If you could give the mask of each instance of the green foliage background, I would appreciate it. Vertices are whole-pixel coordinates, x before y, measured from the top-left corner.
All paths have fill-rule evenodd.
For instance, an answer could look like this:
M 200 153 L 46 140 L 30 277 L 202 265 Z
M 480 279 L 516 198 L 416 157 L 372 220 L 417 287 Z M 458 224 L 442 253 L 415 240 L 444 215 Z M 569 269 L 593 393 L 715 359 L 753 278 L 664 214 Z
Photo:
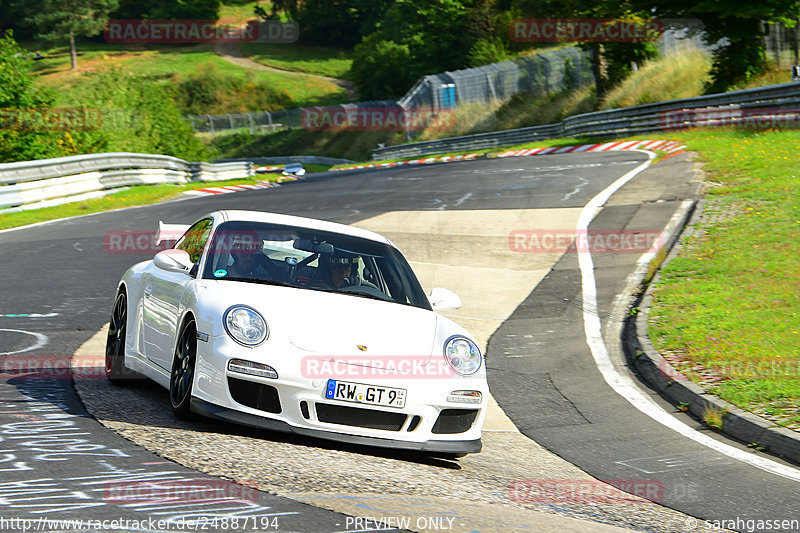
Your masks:
M 176 90 L 174 86 L 145 77 L 127 74 L 118 69 L 105 71 L 86 78 L 79 91 L 75 91 L 62 107 L 98 110 L 102 119 L 99 128 L 84 130 L 66 130 L 60 127 L 36 130 L 7 123 L 17 110 L 43 114 L 53 107 L 54 94 L 38 89 L 30 73 L 33 63 L 28 54 L 15 42 L 12 33 L 0 40 L 0 109 L 5 113 L 6 123 L 0 123 L 0 162 L 20 161 L 90 153 L 121 151 L 166 154 L 194 161 L 208 158 L 207 150 L 194 135 L 190 125 L 175 102 Z

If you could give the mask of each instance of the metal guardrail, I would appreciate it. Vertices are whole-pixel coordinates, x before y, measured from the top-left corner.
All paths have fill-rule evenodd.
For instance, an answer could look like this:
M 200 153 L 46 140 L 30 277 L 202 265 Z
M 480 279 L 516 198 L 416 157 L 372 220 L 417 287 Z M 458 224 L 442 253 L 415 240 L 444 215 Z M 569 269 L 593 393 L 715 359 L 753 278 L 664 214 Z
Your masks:
M 303 128 L 309 125 L 303 123 L 309 113 L 323 109 L 330 113 L 334 110 L 339 109 L 343 111 L 358 109 L 393 108 L 398 107 L 397 102 L 393 100 L 381 100 L 323 106 L 313 106 L 302 108 L 283 109 L 279 110 L 238 113 L 228 113 L 221 115 L 192 115 L 188 116 L 195 133 L 207 133 L 211 134 L 243 132 L 252 134 L 270 132 L 278 130 Z
M 674 100 L 613 110 L 596 112 L 572 116 L 559 123 L 554 124 L 448 138 L 375 149 L 372 154 L 372 160 L 399 159 L 462 151 L 484 149 L 522 144 L 547 139 L 578 136 L 611 137 L 623 135 L 660 132 L 697 126 L 720 125 L 720 121 L 730 124 L 746 124 L 748 120 L 776 120 L 785 122 L 797 117 L 800 111 L 800 81 L 783 84 L 719 94 Z M 800 126 L 795 119 L 795 127 Z M 737 118 L 737 111 L 742 114 Z
M 232 162 L 217 164 L 201 162 L 188 162 L 171 156 L 129 153 L 103 153 L 12 163 L 0 164 L 0 208 L 4 211 L 27 209 L 56 204 L 87 197 L 100 195 L 111 189 L 143 184 L 184 183 L 191 181 L 216 181 L 251 177 L 255 175 L 251 162 Z
M 188 170 L 185 161 L 170 156 L 129 153 L 102 153 L 29 161 L 0 164 L 0 184 L 17 183 L 110 169 L 143 168 L 165 169 L 180 171 Z

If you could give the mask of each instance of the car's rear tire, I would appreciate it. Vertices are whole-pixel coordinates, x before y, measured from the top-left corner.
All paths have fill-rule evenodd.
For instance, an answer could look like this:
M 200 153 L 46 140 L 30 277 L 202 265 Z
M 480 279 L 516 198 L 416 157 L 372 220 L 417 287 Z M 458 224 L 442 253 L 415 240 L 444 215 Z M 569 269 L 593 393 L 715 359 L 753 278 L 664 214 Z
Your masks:
M 170 377 L 170 400 L 172 411 L 177 418 L 184 419 L 192 419 L 190 410 L 191 395 L 194 376 L 197 350 L 196 329 L 195 320 L 190 318 L 182 327 L 176 347 Z
M 107 379 L 113 384 L 119 385 L 128 383 L 137 377 L 137 373 L 126 368 L 125 363 L 125 349 L 127 325 L 127 300 L 125 291 L 121 290 L 118 294 L 113 307 L 108 332 L 105 355 L 105 371 Z

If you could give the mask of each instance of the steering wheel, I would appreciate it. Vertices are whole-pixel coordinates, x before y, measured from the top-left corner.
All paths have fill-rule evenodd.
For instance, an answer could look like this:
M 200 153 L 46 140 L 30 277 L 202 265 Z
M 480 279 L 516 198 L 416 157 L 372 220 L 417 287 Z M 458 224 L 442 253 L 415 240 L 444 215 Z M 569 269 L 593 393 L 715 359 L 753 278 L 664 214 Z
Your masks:
M 306 282 L 300 282 L 297 278 L 297 273 L 300 269 L 300 268 L 305 266 L 312 262 L 319 257 L 319 253 L 314 253 L 296 264 L 292 270 L 290 282 L 292 283 L 296 283 L 302 286 L 307 286 L 317 279 L 320 274 L 320 268 L 318 267 Z

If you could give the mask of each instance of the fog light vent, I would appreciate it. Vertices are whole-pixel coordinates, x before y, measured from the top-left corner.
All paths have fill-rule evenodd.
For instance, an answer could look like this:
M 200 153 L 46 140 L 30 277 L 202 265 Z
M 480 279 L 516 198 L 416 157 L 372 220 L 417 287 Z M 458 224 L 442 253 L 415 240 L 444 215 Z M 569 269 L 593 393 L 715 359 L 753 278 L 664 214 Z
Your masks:
M 480 404 L 482 400 L 482 395 L 480 391 L 461 390 L 457 390 L 451 392 L 447 397 L 447 402 L 474 404 Z
M 231 359 L 228 363 L 228 370 L 232 372 L 274 379 L 278 378 L 278 374 L 272 367 L 268 365 L 240 359 Z

